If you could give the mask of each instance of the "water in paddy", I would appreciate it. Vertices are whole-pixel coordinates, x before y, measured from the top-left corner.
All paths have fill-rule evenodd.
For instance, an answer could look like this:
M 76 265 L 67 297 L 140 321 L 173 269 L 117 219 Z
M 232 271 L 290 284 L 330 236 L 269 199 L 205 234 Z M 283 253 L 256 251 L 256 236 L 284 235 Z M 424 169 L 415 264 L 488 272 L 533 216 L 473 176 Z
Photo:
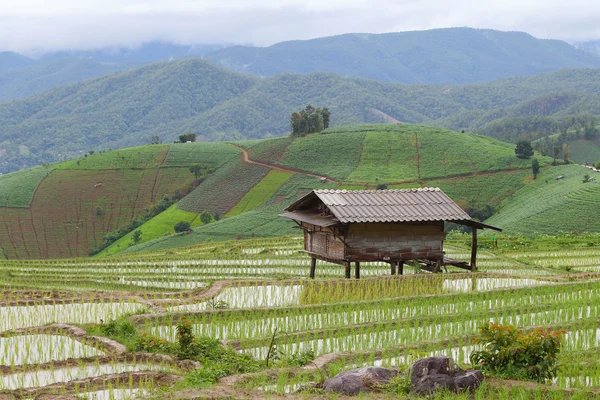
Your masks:
M 17 306 L 0 307 L 0 332 L 3 331 L 36 326 L 40 326 L 52 323 L 76 323 L 81 324 L 94 323 L 98 323 L 102 320 L 106 321 L 117 318 L 121 314 L 134 311 L 145 308 L 147 306 L 137 303 L 131 303 L 124 302 L 120 303 L 84 303 L 47 305 Z
M 103 390 L 78 394 L 77 396 L 89 400 L 130 400 L 143 398 L 148 392 L 146 389 L 117 389 Z
M 104 353 L 93 347 L 81 343 L 66 336 L 50 335 L 28 335 L 24 336 L 19 336 L 0 338 L 0 365 L 11 366 L 17 365 L 46 363 L 52 361 L 56 361 L 65 360 L 69 358 L 80 358 L 105 355 Z
M 24 388 L 40 387 L 50 385 L 59 382 L 65 382 L 110 374 L 115 374 L 125 372 L 136 371 L 157 370 L 161 371 L 166 369 L 165 367 L 153 365 L 115 364 L 104 364 L 100 365 L 84 365 L 73 367 L 60 368 L 54 369 L 12 374 L 0 376 L 0 390 L 12 390 Z
M 169 308 L 170 312 L 181 311 L 200 311 L 210 309 L 212 303 L 225 302 L 228 308 L 248 308 L 271 307 L 281 307 L 298 304 L 302 285 L 279 286 L 273 285 L 261 286 L 227 287 L 211 301 L 199 303 L 182 305 Z
M 509 288 L 530 287 L 535 286 L 553 284 L 551 282 L 525 278 L 488 278 L 472 277 L 474 278 L 456 279 L 446 279 L 443 284 L 444 291 L 449 292 L 487 291 L 496 289 Z

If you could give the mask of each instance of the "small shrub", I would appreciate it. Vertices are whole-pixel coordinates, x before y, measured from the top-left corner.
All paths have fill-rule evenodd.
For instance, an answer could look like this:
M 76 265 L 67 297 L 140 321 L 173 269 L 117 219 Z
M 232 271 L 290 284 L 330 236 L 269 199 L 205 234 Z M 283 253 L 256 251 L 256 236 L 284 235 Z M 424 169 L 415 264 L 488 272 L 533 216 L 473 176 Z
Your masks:
M 189 222 L 185 221 L 181 221 L 174 225 L 174 231 L 177 233 L 187 232 L 190 228 L 191 226 Z
M 565 331 L 554 331 L 538 328 L 528 333 L 524 333 L 513 326 L 490 322 L 488 326 L 481 327 L 479 336 L 474 339 L 474 343 L 485 345 L 484 350 L 471 353 L 470 360 L 475 368 L 491 372 L 508 378 L 521 379 L 530 379 L 542 382 L 556 377 L 558 369 L 557 358 L 565 332 Z
M 174 348 L 173 344 L 166 340 L 159 337 L 154 336 L 144 333 L 140 333 L 136 341 L 135 346 L 135 351 L 149 352 L 154 353 L 165 353 L 170 354 L 174 353 Z
M 389 382 L 380 386 L 379 389 L 383 392 L 390 393 L 398 395 L 405 395 L 409 394 L 411 386 L 411 380 L 409 374 L 399 374 L 392 378 L 391 378 Z
M 137 333 L 135 326 L 130 322 L 126 320 L 111 320 L 106 324 L 101 327 L 101 332 L 107 336 L 119 336 L 129 338 L 134 337 Z
M 308 364 L 315 359 L 315 352 L 311 349 L 300 351 L 296 352 L 285 358 L 285 364 L 289 366 L 304 366 Z
M 589 174 L 584 174 L 583 179 L 583 183 L 591 182 L 590 181 L 594 178 L 591 178 Z

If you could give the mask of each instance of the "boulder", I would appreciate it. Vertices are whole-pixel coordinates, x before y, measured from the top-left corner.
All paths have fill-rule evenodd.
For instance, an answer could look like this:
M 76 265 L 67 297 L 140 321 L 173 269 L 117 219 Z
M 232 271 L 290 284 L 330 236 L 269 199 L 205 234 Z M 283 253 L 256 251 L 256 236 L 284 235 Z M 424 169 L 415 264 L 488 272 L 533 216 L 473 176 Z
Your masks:
M 467 391 L 472 392 L 480 386 L 484 379 L 483 375 L 480 371 L 472 370 L 465 371 L 458 367 L 450 357 L 438 357 L 440 356 L 421 359 L 412 364 L 409 371 L 411 382 L 411 391 L 418 395 L 429 395 L 438 390 L 447 390 L 455 393 Z
M 384 384 L 397 375 L 397 371 L 379 367 L 365 367 L 343 372 L 326 381 L 323 386 L 323 390 L 328 392 L 337 393 L 345 395 L 357 395 L 362 392 L 365 393 L 373 391 L 380 385 Z

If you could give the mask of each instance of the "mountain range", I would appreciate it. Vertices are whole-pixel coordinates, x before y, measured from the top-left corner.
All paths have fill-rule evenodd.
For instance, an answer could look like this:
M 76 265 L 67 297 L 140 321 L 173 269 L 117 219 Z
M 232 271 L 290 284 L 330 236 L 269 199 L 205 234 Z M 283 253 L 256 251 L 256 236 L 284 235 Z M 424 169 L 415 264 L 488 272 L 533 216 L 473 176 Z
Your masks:
M 428 124 L 483 133 L 494 124 L 493 136 L 515 141 L 525 134 L 519 126 L 508 125 L 508 130 L 496 125 L 505 118 L 528 116 L 536 121 L 542 115 L 552 118 L 583 113 L 600 114 L 600 69 L 565 70 L 531 77 L 509 78 L 484 84 L 460 85 L 403 85 L 356 78 L 345 78 L 329 73 L 316 73 L 308 75 L 281 75 L 269 78 L 259 78 L 230 71 L 203 60 L 190 59 L 159 63 L 55 88 L 26 98 L 0 104 L 0 172 L 6 172 L 38 164 L 47 163 L 82 155 L 87 150 L 104 150 L 149 143 L 152 136 L 159 136 L 165 142 L 173 141 L 181 133 L 196 132 L 201 140 L 226 140 L 280 136 L 289 132 L 289 120 L 291 113 L 309 104 L 319 107 L 330 107 L 333 125 L 391 121 Z
M 460 84 L 489 81 L 512 76 L 526 76 L 567 68 L 592 68 L 600 66 L 600 56 L 597 42 L 582 42 L 573 46 L 563 41 L 538 39 L 526 33 L 464 28 L 450 28 L 433 30 L 380 34 L 365 34 L 355 33 L 309 40 L 283 42 L 267 47 L 244 46 L 220 43 L 189 46 L 160 42 L 150 42 L 137 47 L 120 47 L 81 51 L 61 51 L 44 54 L 35 59 L 11 52 L 0 53 L 0 101 L 19 98 L 61 85 L 155 62 L 203 57 L 235 71 L 261 76 L 271 76 L 284 73 L 309 74 L 315 72 L 331 72 L 346 77 L 358 77 L 388 82 L 434 84 Z

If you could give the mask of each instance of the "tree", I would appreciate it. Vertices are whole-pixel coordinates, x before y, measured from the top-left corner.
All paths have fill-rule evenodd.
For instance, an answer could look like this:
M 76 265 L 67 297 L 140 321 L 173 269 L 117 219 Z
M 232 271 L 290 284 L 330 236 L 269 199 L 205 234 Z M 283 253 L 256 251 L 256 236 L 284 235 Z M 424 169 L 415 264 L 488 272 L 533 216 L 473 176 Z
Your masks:
M 584 137 L 589 140 L 593 139 L 597 136 L 598 132 L 598 131 L 595 126 L 593 121 L 589 121 L 587 125 L 585 126 L 584 131 Z
M 141 241 L 142 232 L 138 229 L 133 232 L 132 239 L 132 244 L 136 245 L 137 244 Z
M 533 149 L 530 141 L 523 140 L 518 142 L 515 149 L 515 153 L 518 158 L 526 159 L 531 157 L 532 155 L 533 157 Z
M 323 122 L 323 128 L 326 129 L 329 127 L 330 123 L 330 110 L 329 112 L 328 108 L 323 108 L 321 113 Z
M 194 133 L 188 133 L 180 135 L 179 136 L 179 141 L 180 143 L 195 142 L 197 137 L 198 136 Z
M 151 137 L 151 144 L 153 145 L 162 143 L 161 142 L 161 140 L 159 136 L 157 135 L 155 135 Z
M 203 224 L 207 224 L 211 222 L 212 221 L 212 217 L 211 214 L 206 211 L 204 211 L 200 216 L 200 220 Z
M 377 190 L 386 190 L 388 188 L 386 184 L 377 184 L 376 189 Z
M 556 159 L 559 157 L 560 151 L 559 147 L 555 145 L 554 147 L 553 145 L 553 165 L 556 165 Z
M 538 158 L 533 158 L 532 161 L 532 167 L 533 177 L 534 181 L 536 179 L 540 169 L 539 163 L 537 159 Z
M 194 175 L 196 179 L 198 179 L 203 176 L 204 170 L 203 166 L 200 164 L 194 164 L 189 167 L 189 171 Z
M 302 111 L 292 113 L 290 120 L 291 132 L 291 136 L 303 136 L 310 133 L 319 132 L 329 126 L 330 120 L 330 111 L 326 108 L 319 108 L 315 109 L 313 106 L 309 105 Z
M 563 143 L 562 147 L 563 157 L 564 163 L 567 164 L 569 163 L 569 158 L 568 147 L 567 143 Z
M 181 221 L 174 225 L 174 231 L 177 233 L 187 232 L 190 228 L 191 226 L 189 222 L 185 221 Z

